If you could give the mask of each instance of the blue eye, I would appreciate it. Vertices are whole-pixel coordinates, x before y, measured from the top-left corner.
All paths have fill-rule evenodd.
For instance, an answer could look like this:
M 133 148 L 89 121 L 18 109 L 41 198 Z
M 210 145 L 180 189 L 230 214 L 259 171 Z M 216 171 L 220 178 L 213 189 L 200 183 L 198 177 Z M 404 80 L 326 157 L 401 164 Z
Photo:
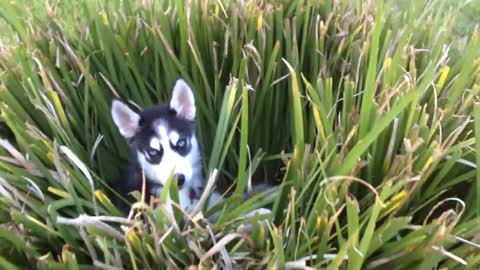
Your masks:
M 182 148 L 186 145 L 186 143 L 185 139 L 182 139 L 178 140 L 178 141 L 176 145 L 177 147 Z
M 154 157 L 160 154 L 160 151 L 156 149 L 152 148 L 149 148 L 148 147 L 147 152 L 150 157 Z

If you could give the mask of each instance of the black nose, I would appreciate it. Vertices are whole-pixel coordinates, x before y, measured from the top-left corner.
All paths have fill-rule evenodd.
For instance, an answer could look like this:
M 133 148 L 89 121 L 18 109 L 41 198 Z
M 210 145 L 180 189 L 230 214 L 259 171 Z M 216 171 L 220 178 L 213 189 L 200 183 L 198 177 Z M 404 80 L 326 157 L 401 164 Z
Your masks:
M 177 174 L 175 175 L 177 178 L 177 183 L 179 188 L 183 188 L 182 187 L 185 182 L 185 176 L 182 174 Z

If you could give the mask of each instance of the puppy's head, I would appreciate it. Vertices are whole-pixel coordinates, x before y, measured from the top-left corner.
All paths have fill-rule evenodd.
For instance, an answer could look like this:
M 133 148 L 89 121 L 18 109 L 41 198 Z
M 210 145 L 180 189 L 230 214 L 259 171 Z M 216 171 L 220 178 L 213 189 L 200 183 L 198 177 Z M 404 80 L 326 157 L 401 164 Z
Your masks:
M 179 190 L 186 186 L 195 188 L 201 185 L 201 167 L 200 152 L 195 133 L 195 118 L 196 110 L 194 96 L 190 88 L 184 80 L 177 80 L 169 104 L 161 104 L 146 109 L 139 113 L 134 112 L 125 104 L 115 99 L 112 104 L 112 117 L 121 134 L 126 138 L 135 154 L 138 162 L 144 171 L 149 180 L 159 185 L 164 185 L 172 173 L 177 177 Z

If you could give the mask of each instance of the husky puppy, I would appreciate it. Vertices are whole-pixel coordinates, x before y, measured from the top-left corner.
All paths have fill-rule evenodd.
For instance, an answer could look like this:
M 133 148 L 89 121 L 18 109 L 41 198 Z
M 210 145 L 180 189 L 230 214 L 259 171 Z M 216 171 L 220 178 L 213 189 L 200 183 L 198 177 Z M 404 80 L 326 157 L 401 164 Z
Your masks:
M 139 113 L 135 112 L 119 100 L 113 100 L 111 112 L 114 123 L 128 143 L 130 151 L 130 157 L 129 164 L 116 184 L 117 192 L 124 198 L 128 198 L 131 203 L 133 199 L 128 193 L 137 190 L 142 190 L 143 175 L 146 179 L 146 200 L 152 195 L 158 198 L 169 178 L 173 174 L 176 178 L 178 189 L 180 206 L 187 214 L 194 210 L 204 189 L 204 181 L 202 171 L 202 164 L 200 147 L 196 135 L 195 115 L 196 111 L 194 96 L 190 88 L 184 80 L 178 79 L 175 84 L 169 104 L 161 104 L 146 109 Z M 217 192 L 212 192 L 207 203 L 208 209 L 217 202 L 221 200 L 221 195 Z M 116 204 L 123 212 L 128 213 L 129 205 L 119 197 Z M 245 215 L 246 218 L 258 214 L 269 214 L 271 210 L 260 208 Z M 256 192 L 263 192 L 271 187 L 259 185 L 254 188 Z M 171 201 L 168 197 L 165 208 L 170 214 L 173 210 Z M 215 221 L 220 213 L 216 213 L 209 218 Z M 244 198 L 249 198 L 248 193 Z
M 141 190 L 143 172 L 147 181 L 146 199 L 151 197 L 148 195 L 158 196 L 172 173 L 175 177 L 178 187 L 180 207 L 189 213 L 198 201 L 203 190 L 204 181 L 202 175 L 202 164 L 200 147 L 196 135 L 195 117 L 196 113 L 195 100 L 191 89 L 184 80 L 178 79 L 175 84 L 169 104 L 161 104 L 146 109 L 139 113 L 135 112 L 119 100 L 113 100 L 111 112 L 114 123 L 128 143 L 130 151 L 130 157 L 129 164 L 116 185 L 120 195 L 125 198 L 131 198 L 128 194 L 135 190 Z M 122 199 L 116 203 L 123 211 L 128 212 L 128 206 Z M 167 209 L 172 210 L 167 201 Z

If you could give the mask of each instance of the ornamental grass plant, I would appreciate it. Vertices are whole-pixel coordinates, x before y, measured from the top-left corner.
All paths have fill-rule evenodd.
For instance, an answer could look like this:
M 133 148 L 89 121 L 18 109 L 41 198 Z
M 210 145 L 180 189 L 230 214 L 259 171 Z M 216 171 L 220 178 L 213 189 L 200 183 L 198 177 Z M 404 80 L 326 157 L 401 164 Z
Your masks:
M 480 159 L 480 44 L 475 26 L 459 35 L 455 28 L 469 2 L 433 0 L 407 1 L 314 0 L 272 1 L 231 1 L 225 0 L 185 1 L 37 1 L 0 1 L 0 269 L 8 269 L 264 269 L 478 269 L 480 265 L 480 172 L 475 161 Z M 136 214 L 126 218 L 112 203 L 118 194 L 112 190 L 127 159 L 127 146 L 109 115 L 112 98 L 121 98 L 140 108 L 168 101 L 176 78 L 184 78 L 194 90 L 197 109 L 197 128 L 203 155 L 205 179 L 226 193 L 225 200 L 213 209 L 191 216 L 179 212 L 171 219 L 161 211 L 140 203 L 133 206 Z M 261 193 L 243 202 L 241 195 L 251 182 L 266 182 L 279 187 L 272 193 Z M 258 222 L 259 217 L 241 218 L 247 213 L 262 206 L 273 210 L 266 223 Z M 211 223 L 205 218 L 220 210 L 220 219 Z

